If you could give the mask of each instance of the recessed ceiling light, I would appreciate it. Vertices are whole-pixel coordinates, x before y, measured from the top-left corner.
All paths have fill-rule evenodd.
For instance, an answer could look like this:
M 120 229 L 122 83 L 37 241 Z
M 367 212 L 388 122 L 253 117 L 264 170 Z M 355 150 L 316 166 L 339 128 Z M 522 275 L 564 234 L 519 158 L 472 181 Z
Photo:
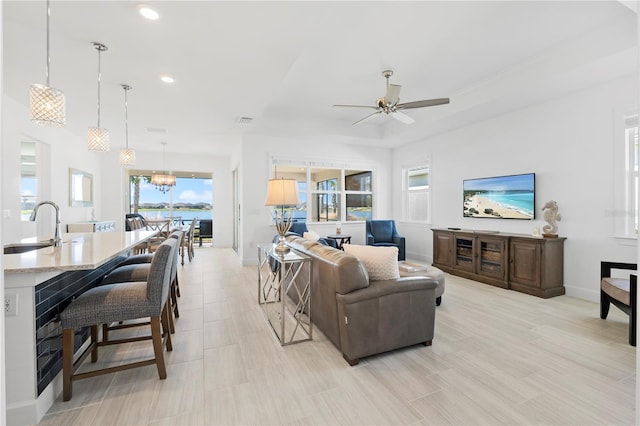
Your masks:
M 175 80 L 171 77 L 166 75 L 162 75 L 160 78 L 163 82 L 168 83 L 173 83 L 174 81 Z
M 139 13 L 144 17 L 150 20 L 157 20 L 159 19 L 159 15 L 157 11 L 146 5 L 142 5 L 138 6 Z

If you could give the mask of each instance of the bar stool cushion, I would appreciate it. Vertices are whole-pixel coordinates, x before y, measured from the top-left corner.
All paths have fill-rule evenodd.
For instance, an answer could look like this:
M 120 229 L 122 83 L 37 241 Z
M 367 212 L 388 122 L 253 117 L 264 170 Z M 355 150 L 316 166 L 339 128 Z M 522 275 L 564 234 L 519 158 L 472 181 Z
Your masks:
M 127 257 L 123 262 L 118 265 L 118 267 L 121 266 L 132 264 L 136 264 L 151 263 L 151 262 L 153 258 L 153 253 L 140 253 L 142 254 L 137 254 Z

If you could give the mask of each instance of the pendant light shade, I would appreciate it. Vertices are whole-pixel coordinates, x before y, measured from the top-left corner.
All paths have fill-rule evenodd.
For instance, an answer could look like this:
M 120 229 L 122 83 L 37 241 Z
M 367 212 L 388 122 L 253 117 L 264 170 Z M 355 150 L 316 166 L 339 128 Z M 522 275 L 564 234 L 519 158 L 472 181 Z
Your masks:
M 119 153 L 119 160 L 120 164 L 127 166 L 131 166 L 135 165 L 135 151 L 129 148 L 128 137 L 128 116 L 127 95 L 127 91 L 132 89 L 132 87 L 125 84 L 121 84 L 124 91 L 125 107 L 125 133 L 126 147 L 121 149 Z
M 107 130 L 103 128 L 97 127 L 88 127 L 88 149 L 92 151 L 109 151 L 110 147 L 109 140 L 109 134 Z
M 101 52 L 105 51 L 108 49 L 104 44 L 96 42 L 91 43 L 98 52 L 98 80 L 97 78 L 98 85 L 97 112 L 97 127 L 89 127 L 88 132 L 88 149 L 92 151 L 109 151 L 110 147 L 109 142 L 109 135 L 108 130 L 100 127 L 100 93 L 101 71 Z
M 49 32 L 50 11 L 49 0 L 47 0 L 46 39 L 46 85 L 40 84 L 33 84 L 30 88 L 30 110 L 31 120 L 39 124 L 55 127 L 64 127 L 66 123 L 65 102 L 65 96 L 60 90 L 50 87 L 50 72 L 49 67 L 50 65 Z
M 127 166 L 131 166 L 135 165 L 136 156 L 134 150 L 127 148 L 121 148 L 119 154 L 119 160 L 120 164 Z

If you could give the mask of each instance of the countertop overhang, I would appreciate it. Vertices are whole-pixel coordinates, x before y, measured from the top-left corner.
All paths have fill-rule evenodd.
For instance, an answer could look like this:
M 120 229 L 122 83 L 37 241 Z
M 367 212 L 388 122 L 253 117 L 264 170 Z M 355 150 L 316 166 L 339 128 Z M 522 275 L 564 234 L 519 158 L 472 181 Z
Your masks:
M 124 252 L 147 240 L 156 235 L 158 231 L 137 230 L 124 232 L 84 233 L 67 233 L 62 236 L 63 244 L 60 248 L 52 246 L 17 254 L 5 254 L 3 258 L 3 269 L 5 273 L 19 273 L 82 270 L 95 269 Z M 35 242 L 35 239 L 26 239 L 21 242 Z

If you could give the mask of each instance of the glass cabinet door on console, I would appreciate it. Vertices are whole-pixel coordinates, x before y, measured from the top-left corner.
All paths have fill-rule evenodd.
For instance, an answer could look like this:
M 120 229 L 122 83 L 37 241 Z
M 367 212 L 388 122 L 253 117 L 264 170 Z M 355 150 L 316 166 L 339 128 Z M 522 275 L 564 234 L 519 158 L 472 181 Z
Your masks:
M 459 237 L 454 237 L 455 245 L 455 251 L 454 266 L 459 269 L 463 270 L 467 270 L 471 272 L 474 270 L 473 253 L 473 238 Z
M 477 256 L 478 261 L 476 271 L 477 274 L 490 276 L 501 279 L 506 279 L 507 268 L 506 243 L 506 239 L 500 239 L 481 237 L 477 237 L 477 247 L 478 251 Z

